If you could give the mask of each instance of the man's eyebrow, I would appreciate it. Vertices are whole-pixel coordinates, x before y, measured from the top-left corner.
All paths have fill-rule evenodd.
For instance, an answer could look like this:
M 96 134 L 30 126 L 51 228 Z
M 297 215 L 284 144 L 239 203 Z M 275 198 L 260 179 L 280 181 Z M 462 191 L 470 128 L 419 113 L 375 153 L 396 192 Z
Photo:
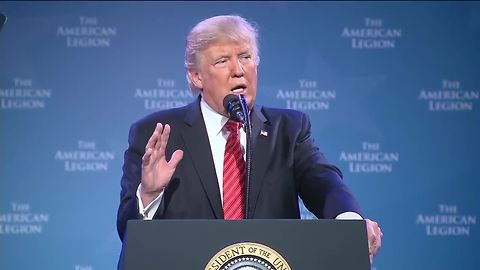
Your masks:
M 222 59 L 229 59 L 230 57 L 231 56 L 224 54 L 220 54 L 222 55 L 215 56 L 212 58 L 212 62 L 213 60 L 214 62 L 219 60 Z
M 213 57 L 217 59 L 220 58 L 226 58 L 230 57 L 230 55 L 226 53 L 222 53 L 220 54 L 219 54 Z
M 242 51 L 238 54 L 245 54 L 252 53 L 252 50 L 250 48 L 246 48 L 239 51 Z

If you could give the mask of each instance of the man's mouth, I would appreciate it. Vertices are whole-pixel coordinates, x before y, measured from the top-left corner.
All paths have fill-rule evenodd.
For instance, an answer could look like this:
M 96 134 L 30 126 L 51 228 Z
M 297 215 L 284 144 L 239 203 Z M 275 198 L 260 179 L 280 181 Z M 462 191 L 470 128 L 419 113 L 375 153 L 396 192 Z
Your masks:
M 239 84 L 241 85 L 238 85 L 232 88 L 231 91 L 234 94 L 238 95 L 243 94 L 245 95 L 246 93 L 246 87 L 248 87 L 244 84 Z

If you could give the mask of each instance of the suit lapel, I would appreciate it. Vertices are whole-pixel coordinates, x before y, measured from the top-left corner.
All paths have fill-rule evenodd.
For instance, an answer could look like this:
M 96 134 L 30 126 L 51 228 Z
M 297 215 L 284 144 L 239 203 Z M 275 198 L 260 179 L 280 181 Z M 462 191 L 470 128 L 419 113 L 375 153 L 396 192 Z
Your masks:
M 248 218 L 252 218 L 254 214 L 256 205 L 263 183 L 265 171 L 268 165 L 269 160 L 268 156 L 272 150 L 273 137 L 271 125 L 263 114 L 260 106 L 255 106 L 251 113 L 252 133 L 252 168 L 250 196 L 249 205 L 250 203 L 250 214 Z
M 219 186 L 212 155 L 209 141 L 199 103 L 200 101 L 200 97 L 197 102 L 193 102 L 189 107 L 188 111 L 184 120 L 185 124 L 185 127 L 182 131 L 182 136 L 185 142 L 187 149 L 185 153 L 189 154 L 193 162 L 194 168 L 201 182 L 209 200 L 215 215 L 216 219 L 224 219 L 223 210 L 221 202 Z

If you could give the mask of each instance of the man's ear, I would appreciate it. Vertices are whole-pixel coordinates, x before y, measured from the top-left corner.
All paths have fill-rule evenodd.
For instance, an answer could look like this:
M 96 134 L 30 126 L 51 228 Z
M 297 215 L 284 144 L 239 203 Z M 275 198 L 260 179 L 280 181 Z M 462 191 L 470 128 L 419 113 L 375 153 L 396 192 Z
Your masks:
M 189 68 L 187 71 L 188 76 L 192 85 L 193 86 L 198 89 L 200 90 L 203 89 L 202 77 L 200 74 L 197 70 L 193 68 Z

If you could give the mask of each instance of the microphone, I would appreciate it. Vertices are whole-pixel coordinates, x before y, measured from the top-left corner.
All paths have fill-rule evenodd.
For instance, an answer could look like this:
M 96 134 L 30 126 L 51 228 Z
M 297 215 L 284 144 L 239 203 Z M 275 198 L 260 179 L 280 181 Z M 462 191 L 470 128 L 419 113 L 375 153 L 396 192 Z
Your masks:
M 2 31 L 2 29 L 5 24 L 7 20 L 7 16 L 5 14 L 1 13 L 0 14 L 0 31 Z
M 239 96 L 232 94 L 230 94 L 224 97 L 223 103 L 224 107 L 228 113 L 229 114 L 229 118 L 237 122 L 239 122 L 243 124 L 246 122 L 246 117 L 243 109 L 241 100 Z
M 249 108 L 244 95 L 239 95 L 229 94 L 223 99 L 223 104 L 231 119 L 235 121 L 240 122 L 244 125 L 244 129 L 246 133 L 246 165 L 245 169 L 246 177 L 244 185 L 245 190 L 244 194 L 245 202 L 244 208 L 245 212 L 245 219 L 250 219 L 250 182 L 252 171 L 252 139 L 251 130 L 252 130 L 249 113 Z

